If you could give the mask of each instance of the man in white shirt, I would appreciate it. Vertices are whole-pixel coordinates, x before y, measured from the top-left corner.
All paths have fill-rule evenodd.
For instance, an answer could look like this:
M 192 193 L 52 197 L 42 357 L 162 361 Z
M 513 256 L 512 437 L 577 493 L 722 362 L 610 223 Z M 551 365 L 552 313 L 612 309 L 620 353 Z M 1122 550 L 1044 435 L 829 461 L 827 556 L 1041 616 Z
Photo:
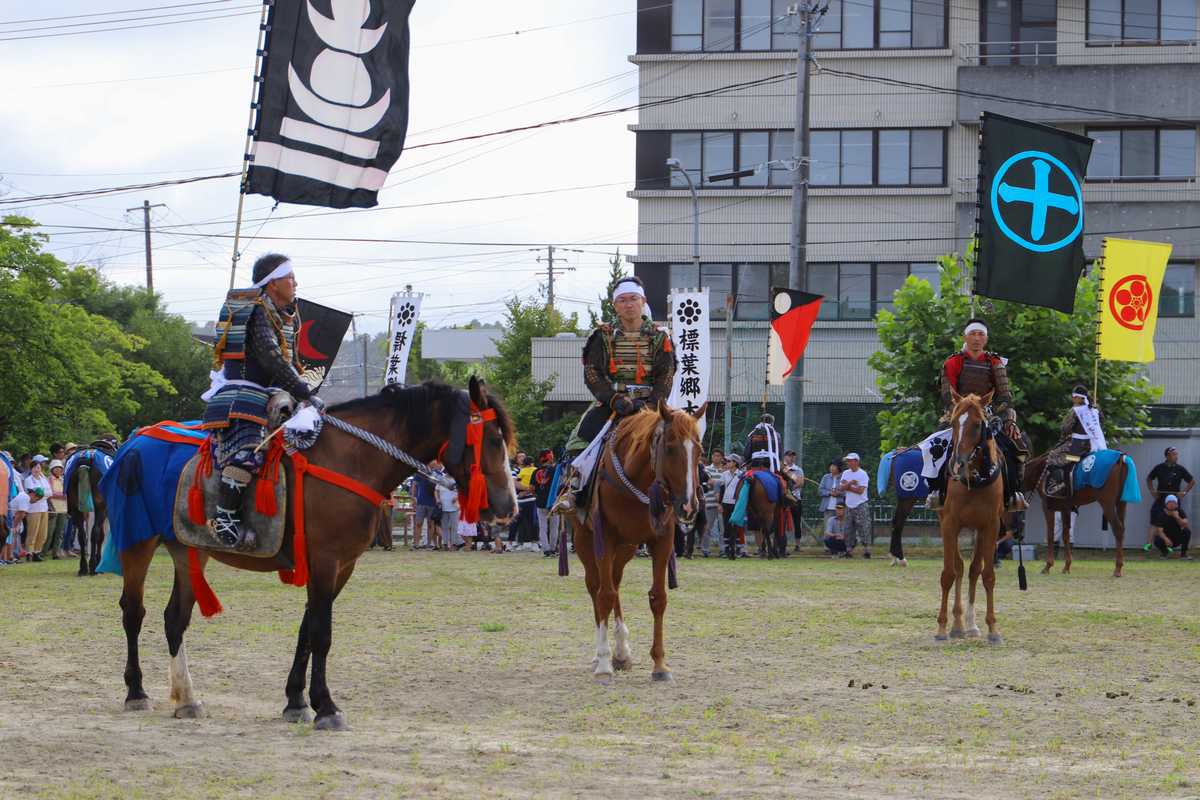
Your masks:
M 854 548 L 861 539 L 864 547 L 863 558 L 870 558 L 870 547 L 873 541 L 873 533 L 869 511 L 869 488 L 870 480 L 866 471 L 860 468 L 859 456 L 855 451 L 846 455 L 846 469 L 842 472 L 839 486 L 845 493 L 844 501 L 846 506 L 846 542 L 847 552 L 852 554 Z

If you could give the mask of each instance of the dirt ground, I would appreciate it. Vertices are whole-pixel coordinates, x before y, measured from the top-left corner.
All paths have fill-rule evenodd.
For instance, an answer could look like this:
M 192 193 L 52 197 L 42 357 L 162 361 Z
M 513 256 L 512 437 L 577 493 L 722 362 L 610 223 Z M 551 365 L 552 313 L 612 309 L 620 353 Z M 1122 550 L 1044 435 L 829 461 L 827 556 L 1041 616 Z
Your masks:
M 1124 579 L 1110 578 L 1111 559 L 1076 561 L 1071 576 L 1030 574 L 1030 591 L 1019 593 L 1013 563 L 1000 570 L 997 592 L 1003 646 L 974 642 L 933 643 L 940 559 L 914 558 L 907 569 L 889 568 L 885 560 L 834 561 L 813 556 L 777 562 L 685 560 L 667 614 L 667 652 L 676 680 L 667 686 L 649 681 L 648 560 L 638 560 L 627 570 L 625 600 L 636 665 L 606 688 L 590 678 L 594 628 L 578 561 L 567 579 L 557 578 L 554 560 L 531 554 L 393 552 L 367 554 L 336 606 L 330 685 L 353 730 L 327 734 L 280 721 L 284 686 L 303 603 L 301 590 L 213 563 L 208 574 L 227 611 L 209 622 L 196 616 L 187 638 L 192 674 L 208 719 L 173 720 L 161 613 L 170 591 L 169 559 L 160 551 L 150 578 L 141 659 L 155 710 L 135 714 L 122 711 L 124 651 L 114 576 L 76 579 L 72 563 L 0 567 L 0 797 L 49 798 L 663 797 L 964 798 L 1182 797 L 1200 795 L 1200 706 L 1195 705 L 1200 626 L 1195 593 L 1200 565 L 1131 556 Z

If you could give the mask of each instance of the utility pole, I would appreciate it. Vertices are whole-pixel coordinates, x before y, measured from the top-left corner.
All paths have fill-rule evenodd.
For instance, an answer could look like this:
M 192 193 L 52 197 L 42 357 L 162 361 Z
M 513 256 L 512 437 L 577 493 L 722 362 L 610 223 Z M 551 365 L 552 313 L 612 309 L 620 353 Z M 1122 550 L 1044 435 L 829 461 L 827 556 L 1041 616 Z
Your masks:
M 726 293 L 725 307 L 726 313 L 725 344 L 726 348 L 724 394 L 724 404 L 723 408 L 724 418 L 724 451 L 727 457 L 732 451 L 732 375 L 733 324 L 735 309 L 735 297 L 733 291 Z
M 547 268 L 545 273 L 537 273 L 539 276 L 543 274 L 547 275 L 547 307 L 553 310 L 555 302 L 555 253 L 556 249 L 561 251 L 580 252 L 584 251 L 565 248 L 557 248 L 553 245 L 547 245 L 547 255 L 545 261 Z M 575 271 L 575 267 L 559 267 L 558 272 Z M 543 262 L 543 258 L 539 256 L 537 260 L 540 264 Z M 560 256 L 558 261 L 564 261 Z
M 810 141 L 809 108 L 810 81 L 809 64 L 814 22 L 828 9 L 828 0 L 798 0 L 788 13 L 797 17 L 798 33 L 795 124 L 793 142 L 793 160 L 795 164 L 792 187 L 792 213 L 789 260 L 789 288 L 806 292 L 808 280 L 807 259 L 807 227 Z M 796 450 L 798 463 L 803 463 L 804 395 L 804 359 L 800 358 L 785 385 L 784 426 L 784 447 Z
M 362 396 L 366 397 L 368 393 L 368 383 L 367 360 L 369 335 L 364 334 L 363 340 L 362 351 L 361 382 Z M 357 315 L 352 315 L 351 324 L 352 339 L 357 343 L 358 337 L 356 323 L 356 319 Z
M 150 209 L 157 207 L 165 207 L 165 204 L 155 204 L 151 205 L 148 200 L 144 200 L 142 206 L 126 209 L 126 213 L 142 209 L 144 217 L 144 234 L 146 277 L 146 283 L 147 291 L 153 292 L 152 262 L 152 255 L 150 225 Z

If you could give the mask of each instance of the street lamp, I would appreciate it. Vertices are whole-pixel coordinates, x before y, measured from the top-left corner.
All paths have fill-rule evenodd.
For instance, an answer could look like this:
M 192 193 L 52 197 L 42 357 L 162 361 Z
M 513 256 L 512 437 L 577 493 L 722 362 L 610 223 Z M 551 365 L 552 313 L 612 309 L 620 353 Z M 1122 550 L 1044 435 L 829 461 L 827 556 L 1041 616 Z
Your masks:
M 692 198 L 693 212 L 693 251 L 692 258 L 693 264 L 697 269 L 697 280 L 699 280 L 700 255 L 699 250 L 699 217 L 697 189 L 689 173 L 683 167 L 679 159 L 671 158 L 666 160 L 666 164 L 669 168 L 682 174 L 687 183 Z

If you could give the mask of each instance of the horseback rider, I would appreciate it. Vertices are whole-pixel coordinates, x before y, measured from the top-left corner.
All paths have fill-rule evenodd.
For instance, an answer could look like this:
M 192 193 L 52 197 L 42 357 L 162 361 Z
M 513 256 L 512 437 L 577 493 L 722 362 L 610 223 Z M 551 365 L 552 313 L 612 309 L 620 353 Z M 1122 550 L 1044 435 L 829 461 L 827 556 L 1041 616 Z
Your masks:
M 764 468 L 770 470 L 780 481 L 781 501 L 789 505 L 794 505 L 796 501 L 790 492 L 793 484 L 790 476 L 783 472 L 781 466 L 782 449 L 780 435 L 774 426 L 774 415 L 765 412 L 747 438 L 743 454 L 744 461 L 751 468 Z
M 1102 412 L 1093 404 L 1085 385 L 1074 385 L 1071 396 L 1072 406 L 1064 415 L 1061 425 L 1061 439 L 1049 453 L 1047 459 L 1047 471 L 1043 488 L 1048 497 L 1065 498 L 1071 494 L 1070 465 L 1080 461 L 1091 452 L 1108 448 L 1102 429 Z
M 592 464 L 572 463 L 601 433 L 610 419 L 627 417 L 643 409 L 665 403 L 671 392 L 676 363 L 669 333 L 652 322 L 642 281 L 634 276 L 626 276 L 613 287 L 612 300 L 617 317 L 617 324 L 602 324 L 589 335 L 583 350 L 584 381 L 596 400 L 583 415 L 567 442 L 564 454 L 563 488 L 554 508 L 555 513 L 568 513 L 573 510 L 586 473 L 590 475 Z
M 266 459 L 264 450 L 259 447 L 265 437 L 268 417 L 267 406 L 273 392 L 281 390 L 320 409 L 324 406 L 301 376 L 295 341 L 301 325 L 295 302 L 297 284 L 291 261 L 284 255 L 270 254 L 260 257 L 253 266 L 253 287 L 229 291 L 220 313 L 219 338 L 215 348 L 212 384 L 202 397 L 208 404 L 203 417 L 202 429 L 214 431 L 213 456 L 220 478 L 215 518 L 208 520 L 209 527 L 226 546 L 249 551 L 256 546 L 255 532 L 242 528 L 240 514 L 244 491 Z
M 1020 488 L 1025 459 L 1029 452 L 1017 424 L 1017 417 L 1006 369 L 1007 359 L 986 350 L 989 333 L 986 323 L 980 318 L 971 318 L 963 330 L 964 343 L 962 349 L 944 360 L 941 376 L 941 404 L 944 412 L 939 424 L 946 424 L 953 407 L 952 397 L 956 393 L 961 396 L 972 394 L 983 397 L 992 392 L 992 400 L 989 409 L 998 444 L 1005 460 L 1005 492 L 1008 511 L 1022 511 L 1028 507 Z M 941 508 L 941 496 L 946 484 L 944 468 L 936 478 L 930 479 L 930 494 L 925 507 L 932 509 Z

